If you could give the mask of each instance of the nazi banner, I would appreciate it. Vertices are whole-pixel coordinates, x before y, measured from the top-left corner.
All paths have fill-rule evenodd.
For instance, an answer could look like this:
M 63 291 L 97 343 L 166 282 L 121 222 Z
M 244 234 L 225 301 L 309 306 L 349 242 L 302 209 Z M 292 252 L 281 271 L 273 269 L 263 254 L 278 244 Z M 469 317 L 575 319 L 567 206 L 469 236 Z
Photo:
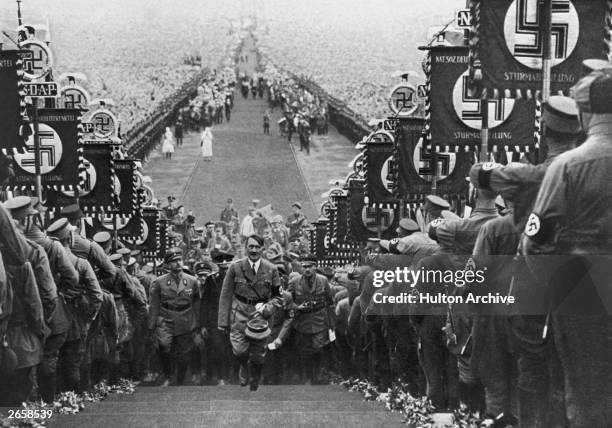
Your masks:
M 137 209 L 138 193 L 136 188 L 135 165 L 133 159 L 118 159 L 114 161 L 115 171 L 115 175 L 113 179 L 114 194 L 119 198 L 115 201 L 114 208 L 114 212 L 123 215 L 129 216 Z
M 542 90 L 542 60 L 544 52 L 545 25 L 545 5 L 543 0 L 471 0 L 472 22 L 470 47 L 472 60 L 470 66 L 475 89 L 487 91 L 488 97 L 527 97 L 534 92 Z M 551 61 L 551 93 L 566 92 L 581 78 L 582 61 L 591 58 L 607 59 L 604 41 L 606 22 L 606 0 L 553 0 L 552 4 Z
M 103 211 L 110 212 L 113 204 L 113 184 L 112 177 L 113 163 L 111 155 L 112 149 L 111 145 L 99 144 L 97 145 L 83 146 L 83 167 L 80 173 L 82 186 L 78 188 L 79 204 L 82 210 L 86 213 Z M 47 206 L 54 207 L 60 207 L 72 203 L 76 195 L 75 191 L 65 190 L 67 191 L 48 191 Z
M 380 140 L 374 139 L 368 141 L 364 155 L 366 184 L 365 191 L 371 203 L 391 203 L 395 202 L 392 192 L 393 188 L 393 183 L 391 174 L 394 150 L 394 141 L 389 137 L 385 139 Z M 379 133 L 384 135 L 387 133 Z
M 384 208 L 372 207 L 364 204 L 364 184 L 362 180 L 350 180 L 348 196 L 349 202 L 349 234 L 351 242 L 364 245 L 368 238 L 374 238 L 378 236 L 379 229 L 383 239 L 390 239 L 396 236 L 395 230 L 399 223 L 399 219 L 398 210 L 394 208 Z
M 433 47 L 430 51 L 430 80 L 428 101 L 430 106 L 430 114 L 428 118 L 429 133 L 428 140 L 436 151 L 476 150 L 480 147 L 484 108 L 487 109 L 488 117 L 489 139 L 488 152 L 505 150 L 531 151 L 535 144 L 534 136 L 536 129 L 535 114 L 536 108 L 534 99 L 492 99 L 485 101 L 471 95 L 469 88 L 468 49 L 463 47 Z
M 436 194 L 449 196 L 467 195 L 468 185 L 465 178 L 469 173 L 472 162 L 473 154 L 468 152 L 446 153 L 433 153 L 423 143 L 422 132 L 418 123 L 403 122 L 396 131 L 397 161 L 396 197 L 409 202 L 419 202 L 427 195 L 432 193 L 432 184 L 434 176 L 434 165 L 437 165 Z
M 40 164 L 41 180 L 43 187 L 57 191 L 64 190 L 74 190 L 78 183 L 79 177 L 78 173 L 82 165 L 82 152 L 79 148 L 78 143 L 79 137 L 78 128 L 81 118 L 81 111 L 70 109 L 38 109 L 38 139 L 40 146 Z M 15 154 L 13 168 L 16 174 L 9 185 L 14 188 L 34 187 L 36 171 L 34 133 L 33 125 L 27 125 L 31 128 L 24 153 Z
M 20 128 L 22 124 L 25 111 L 25 98 L 19 93 L 23 86 L 23 67 L 18 51 L 0 50 L 0 94 L 2 94 L 2 102 L 0 102 L 0 150 L 11 155 L 14 149 L 22 151 L 25 147 L 25 140 L 24 136 L 20 134 Z

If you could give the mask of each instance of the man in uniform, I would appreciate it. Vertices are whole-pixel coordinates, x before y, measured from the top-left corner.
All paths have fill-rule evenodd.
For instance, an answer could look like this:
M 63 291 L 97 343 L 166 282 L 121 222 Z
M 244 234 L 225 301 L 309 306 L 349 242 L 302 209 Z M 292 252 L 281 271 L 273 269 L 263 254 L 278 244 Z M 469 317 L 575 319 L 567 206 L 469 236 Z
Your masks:
M 565 415 L 570 427 L 608 427 L 612 416 L 612 391 L 612 318 L 605 306 L 609 301 L 609 262 L 593 256 L 587 260 L 588 255 L 610 255 L 612 251 L 612 217 L 609 205 L 612 194 L 612 73 L 610 69 L 591 72 L 573 87 L 574 98 L 578 106 L 583 130 L 589 135 L 582 145 L 559 156 L 550 166 L 546 172 L 532 212 L 528 218 L 521 243 L 522 251 L 535 274 L 552 295 L 549 306 L 550 324 L 544 336 L 550 336 L 560 363 L 564 389 Z M 557 255 L 564 266 L 556 265 L 540 255 Z M 546 259 L 549 269 L 541 270 L 542 259 Z M 568 295 L 574 296 L 568 306 Z M 565 266 L 574 266 L 569 272 Z M 584 277 L 590 277 L 594 283 Z
M 321 383 L 319 376 L 322 353 L 330 342 L 330 332 L 334 327 L 335 315 L 333 299 L 327 277 L 315 273 L 317 260 L 315 256 L 306 256 L 301 258 L 301 263 L 304 270 L 302 274 L 290 280 L 287 290 L 291 295 L 297 311 L 294 321 L 294 328 L 296 332 L 296 345 L 307 377 L 313 385 Z
M 416 260 L 434 253 L 438 247 L 437 243 L 429 238 L 425 232 L 420 231 L 419 225 L 413 220 L 409 218 L 404 218 L 399 221 L 399 226 L 396 231 L 399 237 L 390 241 L 385 240 L 381 240 L 380 245 L 392 254 L 399 254 L 410 255 Z
M 553 418 L 559 419 L 559 408 L 562 404 L 554 391 L 562 389 L 558 381 L 551 375 L 559 370 L 549 370 L 549 365 L 553 358 L 550 347 L 542 334 L 544 328 L 547 308 L 545 303 L 547 291 L 521 258 L 518 258 L 513 266 L 512 287 L 511 291 L 517 302 L 521 302 L 523 313 L 511 316 L 508 322 L 511 341 L 517 358 L 519 373 L 518 379 L 519 417 L 521 425 L 542 428 L 554 424 Z M 552 96 L 542 107 L 543 136 L 547 149 L 546 157 L 542 163 L 537 165 L 515 163 L 505 166 L 494 164 L 475 164 L 470 171 L 470 179 L 478 188 L 490 189 L 501 194 L 506 199 L 513 202 L 513 220 L 518 230 L 522 231 L 532 210 L 540 185 L 549 166 L 561 155 L 574 147 L 581 137 L 582 133 L 578 117 L 578 109 L 574 100 L 566 97 Z M 529 302 L 529 309 L 525 310 L 525 302 Z
M 61 216 L 66 217 L 72 226 L 76 227 L 70 249 L 72 253 L 78 257 L 86 259 L 94 269 L 97 269 L 100 280 L 106 280 L 114 276 L 115 268 L 102 248 L 98 244 L 83 237 L 79 233 L 80 231 L 81 219 L 83 215 L 77 203 L 61 207 Z
M 167 252 L 164 261 L 170 272 L 157 278 L 153 283 L 151 289 L 151 302 L 149 322 L 149 330 L 155 330 L 165 380 L 162 386 L 168 386 L 172 372 L 171 363 L 171 351 L 175 354 L 177 366 L 177 384 L 183 384 L 193 343 L 194 335 L 198 326 L 197 316 L 200 312 L 200 296 L 198 279 L 182 272 L 182 258 L 180 249 L 174 249 Z
M 301 235 L 302 228 L 307 221 L 306 217 L 304 215 L 301 211 L 302 207 L 299 202 L 295 202 L 292 206 L 293 212 L 288 216 L 287 220 L 286 225 L 289 229 L 289 236 Z
M 257 390 L 262 367 L 266 352 L 266 339 L 255 340 L 247 338 L 245 331 L 247 322 L 257 312 L 267 318 L 271 315 L 276 305 L 275 298 L 280 292 L 280 277 L 275 266 L 261 257 L 264 246 L 264 239 L 257 235 L 251 235 L 246 240 L 246 249 L 247 257 L 231 265 L 224 280 L 219 302 L 218 328 L 224 330 L 230 328 L 230 338 L 233 352 L 240 365 L 239 379 L 241 386 L 246 386 L 248 382 L 248 372 L 250 372 L 250 390 Z
M 238 211 L 234 209 L 233 205 L 233 201 L 230 197 L 227 200 L 227 205 L 222 211 L 220 215 L 220 220 L 228 224 L 230 231 L 229 230 L 230 237 L 237 232 L 239 220 L 239 216 Z
M 60 384 L 62 390 L 71 390 L 80 393 L 80 367 L 85 351 L 86 338 L 91 323 L 95 317 L 102 303 L 103 295 L 97 279 L 89 263 L 85 259 L 79 258 L 70 252 L 69 248 L 71 244 L 74 228 L 66 218 L 61 218 L 50 225 L 47 230 L 49 236 L 57 239 L 64 246 L 69 258 L 79 277 L 79 293 L 75 296 L 65 297 L 67 309 L 71 315 L 71 325 L 65 342 L 60 351 Z

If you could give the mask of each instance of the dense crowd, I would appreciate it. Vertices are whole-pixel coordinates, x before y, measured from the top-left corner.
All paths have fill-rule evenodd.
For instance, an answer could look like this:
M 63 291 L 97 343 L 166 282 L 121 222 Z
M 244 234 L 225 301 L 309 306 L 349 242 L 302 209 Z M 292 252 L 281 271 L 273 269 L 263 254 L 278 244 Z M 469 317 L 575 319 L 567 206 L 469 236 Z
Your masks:
M 348 1 L 330 3 L 318 0 L 313 3 L 295 5 L 275 1 L 273 6 L 266 10 L 265 19 L 260 20 L 256 35 L 264 57 L 299 76 L 315 81 L 332 96 L 344 102 L 367 122 L 371 117 L 385 117 L 390 113 L 387 102 L 391 88 L 399 82 L 390 76 L 394 70 L 407 69 L 420 73 L 421 67 L 416 43 L 421 40 L 425 45 L 428 27 L 449 21 L 452 17 L 440 15 L 440 11 L 457 9 L 465 6 L 459 1 L 440 1 L 420 4 L 408 9 L 401 1 L 390 1 L 381 6 L 368 8 L 367 12 Z M 300 37 L 287 37 L 287 26 L 283 17 L 289 15 L 302 17 L 291 24 L 291 30 Z M 331 28 L 343 28 L 342 32 L 328 30 Z M 415 21 L 415 9 L 421 15 Z

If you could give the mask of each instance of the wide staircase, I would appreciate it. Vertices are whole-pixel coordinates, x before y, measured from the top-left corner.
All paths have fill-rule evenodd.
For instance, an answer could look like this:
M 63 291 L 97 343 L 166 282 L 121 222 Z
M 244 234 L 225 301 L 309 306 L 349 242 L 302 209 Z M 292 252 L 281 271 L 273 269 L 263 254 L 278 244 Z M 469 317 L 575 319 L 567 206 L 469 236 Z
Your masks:
M 400 415 L 386 411 L 383 404 L 364 401 L 360 393 L 347 391 L 344 387 L 335 385 L 314 386 L 306 385 L 263 385 L 255 393 L 239 386 L 222 386 L 140 387 L 132 395 L 112 394 L 105 400 L 88 406 L 77 415 L 56 415 L 49 426 L 56 427 L 102 428 L 125 427 L 135 428 L 140 427 L 292 427 L 403 427 Z

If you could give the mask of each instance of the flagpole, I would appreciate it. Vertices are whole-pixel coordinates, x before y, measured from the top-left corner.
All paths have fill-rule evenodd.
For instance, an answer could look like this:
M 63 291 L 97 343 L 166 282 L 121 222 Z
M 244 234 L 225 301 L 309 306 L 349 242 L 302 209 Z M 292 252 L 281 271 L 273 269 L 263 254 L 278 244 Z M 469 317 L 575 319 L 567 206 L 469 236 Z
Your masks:
M 22 18 L 20 4 L 23 1 L 21 0 L 16 0 L 17 5 L 17 9 L 18 25 L 21 26 L 22 24 Z
M 481 135 L 481 144 L 479 154 L 479 158 L 480 162 L 488 162 L 489 152 L 488 154 L 489 138 L 489 102 L 488 95 L 485 88 L 483 92 L 481 99 L 482 118 Z
M 551 94 L 551 72 L 552 64 L 551 60 L 552 56 L 552 42 L 551 38 L 552 32 L 552 0 L 545 0 L 544 5 L 544 17 L 543 40 L 542 76 L 543 77 L 542 92 L 542 102 L 547 102 Z

